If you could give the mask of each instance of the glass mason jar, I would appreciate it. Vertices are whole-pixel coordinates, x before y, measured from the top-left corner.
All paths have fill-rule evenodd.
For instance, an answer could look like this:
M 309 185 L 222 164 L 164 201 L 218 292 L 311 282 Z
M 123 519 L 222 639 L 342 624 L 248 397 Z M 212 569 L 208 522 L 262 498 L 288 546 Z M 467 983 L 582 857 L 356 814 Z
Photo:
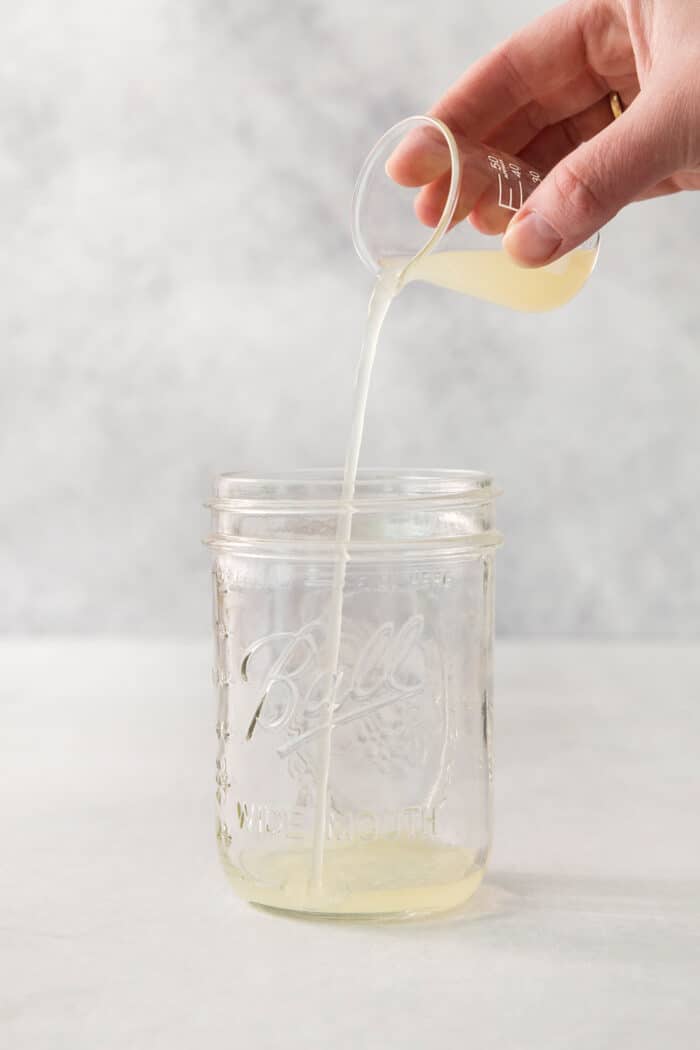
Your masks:
M 340 501 L 341 477 L 338 471 L 303 471 L 257 478 L 220 475 L 211 502 L 215 645 L 215 683 L 218 697 L 216 778 L 217 836 L 222 863 L 237 892 L 249 901 L 287 910 L 340 915 L 411 913 L 454 907 L 468 898 L 481 882 L 490 847 L 492 799 L 491 700 L 493 620 L 493 554 L 502 539 L 493 527 L 495 489 L 490 478 L 477 472 L 441 470 L 360 471 L 352 508 L 352 537 L 345 560 L 341 643 L 337 668 L 329 666 L 331 607 L 340 551 L 335 537 L 339 516 L 349 511 Z

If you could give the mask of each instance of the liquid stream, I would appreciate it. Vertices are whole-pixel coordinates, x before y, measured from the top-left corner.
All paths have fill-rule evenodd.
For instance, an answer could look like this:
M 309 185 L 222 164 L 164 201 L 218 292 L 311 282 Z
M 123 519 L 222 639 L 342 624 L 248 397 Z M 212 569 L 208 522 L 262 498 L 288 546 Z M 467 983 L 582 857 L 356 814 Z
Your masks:
M 310 879 L 308 869 L 302 864 L 298 876 L 299 886 L 293 878 L 290 891 L 293 895 L 309 894 L 323 910 L 333 892 L 333 868 L 338 856 L 328 851 L 328 871 L 324 865 L 325 835 L 328 816 L 333 717 L 339 684 L 339 658 L 342 629 L 343 596 L 352 526 L 352 507 L 370 383 L 379 335 L 393 298 L 406 283 L 420 280 L 521 311 L 550 310 L 565 303 L 579 291 L 592 271 L 597 253 L 592 249 L 580 249 L 545 267 L 536 269 L 522 269 L 502 250 L 436 252 L 416 259 L 396 257 L 386 260 L 370 299 L 366 328 L 355 380 L 351 427 L 346 456 L 336 537 L 337 555 L 331 596 L 326 668 L 331 683 L 328 701 L 326 727 L 321 736 Z M 369 847 L 363 848 L 365 858 Z

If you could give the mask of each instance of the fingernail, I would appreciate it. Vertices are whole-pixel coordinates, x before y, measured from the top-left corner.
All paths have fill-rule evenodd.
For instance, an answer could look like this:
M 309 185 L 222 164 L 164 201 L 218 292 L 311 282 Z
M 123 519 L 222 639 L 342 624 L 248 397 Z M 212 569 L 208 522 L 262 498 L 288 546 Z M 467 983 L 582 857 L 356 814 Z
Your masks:
M 504 236 L 503 244 L 514 260 L 524 266 L 536 266 L 547 262 L 561 246 L 563 238 L 537 211 L 525 211 L 518 214 L 510 223 Z

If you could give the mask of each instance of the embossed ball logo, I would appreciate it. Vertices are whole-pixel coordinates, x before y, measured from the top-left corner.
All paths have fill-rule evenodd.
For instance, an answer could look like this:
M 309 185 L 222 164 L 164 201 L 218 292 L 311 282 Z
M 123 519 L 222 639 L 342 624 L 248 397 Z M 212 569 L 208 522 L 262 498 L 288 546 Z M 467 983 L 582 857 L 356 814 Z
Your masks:
M 421 802 L 434 802 L 446 765 L 449 725 L 439 644 L 426 636 L 424 616 L 414 613 L 399 626 L 389 620 L 371 628 L 346 618 L 337 677 L 326 667 L 326 638 L 322 620 L 311 621 L 295 632 L 278 632 L 257 640 L 246 648 L 240 669 L 246 692 L 254 698 L 245 738 L 251 745 L 273 747 L 280 759 L 288 762 L 289 774 L 299 781 L 300 804 L 311 804 L 317 780 L 316 769 L 320 741 L 331 727 L 333 754 L 330 791 L 333 802 L 342 807 L 346 796 L 358 804 L 358 790 L 369 807 L 380 797 L 394 805 L 411 803 L 418 787 L 422 792 Z M 423 767 L 425 775 L 416 777 L 416 768 Z

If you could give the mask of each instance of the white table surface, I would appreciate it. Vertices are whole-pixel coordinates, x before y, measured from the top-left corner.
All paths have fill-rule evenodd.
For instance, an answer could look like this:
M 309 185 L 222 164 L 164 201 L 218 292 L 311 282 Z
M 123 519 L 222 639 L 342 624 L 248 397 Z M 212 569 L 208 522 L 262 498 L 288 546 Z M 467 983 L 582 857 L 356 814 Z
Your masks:
M 277 917 L 238 902 L 219 870 L 213 835 L 214 713 L 208 643 L 78 640 L 0 643 L 0 1046 L 13 1050 L 178 1050 L 184 1048 L 371 1050 L 391 1047 L 520 1050 L 657 1050 L 700 1046 L 700 645 L 507 643 L 497 645 L 497 830 L 489 877 L 469 906 L 458 915 L 401 924 L 342 924 Z

